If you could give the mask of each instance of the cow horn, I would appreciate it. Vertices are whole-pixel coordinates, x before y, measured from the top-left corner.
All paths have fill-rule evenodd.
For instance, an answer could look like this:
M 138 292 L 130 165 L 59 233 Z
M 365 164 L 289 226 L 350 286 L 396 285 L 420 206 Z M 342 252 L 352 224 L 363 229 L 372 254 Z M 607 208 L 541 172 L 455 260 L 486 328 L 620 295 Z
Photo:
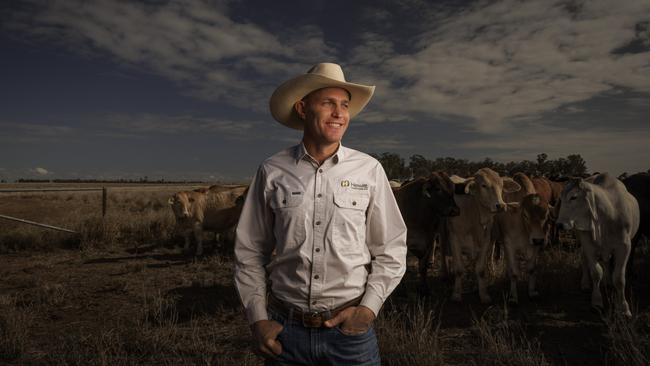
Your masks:
M 168 204 L 172 205 L 174 202 L 174 197 L 170 197 L 167 202 L 168 202 Z
M 449 177 L 451 181 L 455 184 L 462 184 L 466 182 L 467 180 L 466 178 L 462 178 L 462 177 L 455 175 L 453 175 Z

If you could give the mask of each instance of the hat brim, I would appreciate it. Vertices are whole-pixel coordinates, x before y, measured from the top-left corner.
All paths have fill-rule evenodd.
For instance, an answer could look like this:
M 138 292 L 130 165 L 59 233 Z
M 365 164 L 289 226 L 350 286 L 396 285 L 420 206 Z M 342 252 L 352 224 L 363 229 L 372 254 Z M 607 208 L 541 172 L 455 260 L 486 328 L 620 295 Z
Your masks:
M 305 74 L 289 80 L 282 84 L 275 90 L 270 99 L 270 110 L 273 117 L 279 122 L 289 127 L 299 130 L 303 130 L 304 123 L 295 110 L 294 104 L 308 94 L 316 90 L 329 87 L 339 87 L 347 90 L 350 94 L 350 98 L 348 110 L 351 118 L 357 115 L 367 104 L 371 98 L 375 90 L 375 86 L 369 86 L 341 81 L 315 74 Z

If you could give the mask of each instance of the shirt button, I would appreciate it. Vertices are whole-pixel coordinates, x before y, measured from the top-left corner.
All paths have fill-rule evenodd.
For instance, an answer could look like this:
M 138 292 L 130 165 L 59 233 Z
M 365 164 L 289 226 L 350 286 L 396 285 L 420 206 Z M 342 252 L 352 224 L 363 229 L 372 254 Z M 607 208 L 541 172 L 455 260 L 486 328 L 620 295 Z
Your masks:
M 321 224 L 321 221 L 316 221 L 316 223 L 315 223 L 317 226 Z
M 315 279 L 319 279 L 319 275 L 315 275 L 314 278 Z
M 317 197 L 320 198 L 322 197 L 322 194 L 319 193 L 318 195 L 317 193 Z
M 286 199 L 281 202 L 284 204 L 286 204 Z
M 322 173 L 324 171 L 321 169 L 319 169 L 319 172 Z
M 320 248 L 316 248 L 315 250 L 316 252 L 320 252 Z
M 357 204 L 355 200 L 354 202 L 353 200 L 352 205 L 356 205 Z

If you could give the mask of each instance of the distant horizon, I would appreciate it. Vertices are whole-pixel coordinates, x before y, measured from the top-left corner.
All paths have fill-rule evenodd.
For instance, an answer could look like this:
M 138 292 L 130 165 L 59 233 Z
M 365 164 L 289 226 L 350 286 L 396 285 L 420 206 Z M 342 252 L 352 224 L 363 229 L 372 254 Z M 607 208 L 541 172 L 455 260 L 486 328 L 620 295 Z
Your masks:
M 258 0 L 132 2 L 16 0 L 0 4 L 0 40 L 4 67 L 0 69 L 0 179 L 39 178 L 107 178 L 230 181 L 250 179 L 263 159 L 300 141 L 301 133 L 275 123 L 268 110 L 268 99 L 276 87 L 322 61 L 342 64 L 347 81 L 376 86 L 375 94 L 365 110 L 352 120 L 342 144 L 367 153 L 394 152 L 405 158 L 418 153 L 428 158 L 449 157 L 479 161 L 487 157 L 500 162 L 532 160 L 543 151 L 552 159 L 576 153 L 586 160 L 589 171 L 630 174 L 650 169 L 650 3 L 646 0 L 621 0 L 613 9 L 610 1 L 595 0 L 578 4 L 570 0 L 544 1 L 493 0 L 392 1 L 288 0 L 281 6 Z
M 35 177 L 18 177 L 12 180 L 4 178 L 0 175 L 0 183 L 21 183 L 20 180 L 38 182 L 69 181 L 78 180 L 84 183 L 100 182 L 117 183 L 121 182 L 142 184 L 159 183 L 167 184 L 182 183 L 218 183 L 222 184 L 239 183 L 252 180 L 253 176 L 245 177 L 235 177 L 215 179 L 214 178 L 192 179 L 180 177 L 176 178 L 156 177 L 151 177 L 148 175 L 140 175 L 134 174 L 128 177 L 94 177 L 90 176 L 82 177 L 61 177 L 57 176 L 52 172 L 48 172 L 47 174 Z M 646 173 L 650 172 L 650 166 L 648 169 L 631 172 L 624 171 L 620 172 L 613 172 L 596 170 L 589 168 L 589 162 L 585 161 L 588 174 L 601 173 L 608 173 L 617 177 L 624 173 L 628 175 L 639 173 Z M 491 160 L 502 164 L 523 162 L 525 160 L 515 161 L 499 161 L 488 157 L 478 160 L 467 160 L 471 164 L 480 164 L 486 160 Z M 409 156 L 400 156 L 404 161 L 406 168 L 409 164 L 409 157 L 422 154 L 413 154 Z M 423 156 L 429 160 L 444 159 L 449 158 L 460 159 L 453 157 L 438 157 L 430 158 Z M 567 157 L 554 157 L 548 156 L 549 161 Z M 533 163 L 534 160 L 524 159 Z M 378 154 L 392 152 L 382 152 Z

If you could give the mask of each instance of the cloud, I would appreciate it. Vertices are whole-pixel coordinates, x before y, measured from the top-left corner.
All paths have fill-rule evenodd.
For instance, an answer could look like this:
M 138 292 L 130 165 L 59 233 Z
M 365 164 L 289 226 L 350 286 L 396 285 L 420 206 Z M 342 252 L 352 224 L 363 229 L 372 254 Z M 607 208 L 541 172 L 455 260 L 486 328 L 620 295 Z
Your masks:
M 235 21 L 229 16 L 228 2 L 200 1 L 136 2 L 117 1 L 113 2 L 79 0 L 44 2 L 28 0 L 24 9 L 15 11 L 4 23 L 5 28 L 30 34 L 37 39 L 57 42 L 76 52 L 96 56 L 110 55 L 116 62 L 135 66 L 175 81 L 187 89 L 187 94 L 214 101 L 220 101 L 239 107 L 265 109 L 266 101 L 274 86 L 297 71 L 305 72 L 314 59 L 333 58 L 336 51 L 325 43 L 322 31 L 314 26 L 299 26 L 285 34 L 274 34 L 249 21 L 243 20 Z
M 261 122 L 252 122 L 229 120 L 224 120 L 215 118 L 197 117 L 187 115 L 171 116 L 148 114 L 142 114 L 130 115 L 122 114 L 120 115 L 110 115 L 105 118 L 106 126 L 109 131 L 116 131 L 123 132 L 134 135 L 141 135 L 160 134 L 171 135 L 193 133 L 227 135 L 233 136 L 238 135 L 243 135 L 250 131 L 255 124 Z
M 148 113 L 141 114 L 114 114 L 97 116 L 78 127 L 71 127 L 67 125 L 48 124 L 25 122 L 21 123 L 0 121 L 0 141 L 11 142 L 27 142 L 36 143 L 44 141 L 60 142 L 65 141 L 82 141 L 89 138 L 103 137 L 112 138 L 143 138 L 158 135 L 197 134 L 220 136 L 235 139 L 254 139 L 260 137 L 249 133 L 256 126 L 268 124 L 267 121 L 224 119 L 209 117 L 199 117 L 191 115 L 167 115 Z
M 191 96 L 224 103 L 258 113 L 266 113 L 268 96 L 279 83 L 306 70 L 317 60 L 338 60 L 347 67 L 348 79 L 377 85 L 376 95 L 368 110 L 375 115 L 365 118 L 368 123 L 411 121 L 417 113 L 431 120 L 461 117 L 470 119 L 474 130 L 484 133 L 500 133 L 522 118 L 534 119 L 547 112 L 621 88 L 650 94 L 650 48 L 649 27 L 650 3 L 644 0 L 621 0 L 614 9 L 608 0 L 578 2 L 570 0 L 479 1 L 460 6 L 452 2 L 433 5 L 425 1 L 413 0 L 380 3 L 360 9 L 361 32 L 341 43 L 328 42 L 322 29 L 314 25 L 296 25 L 289 29 L 271 32 L 244 15 L 233 16 L 228 1 L 109 2 L 76 0 L 43 3 L 29 0 L 29 10 L 17 11 L 5 21 L 7 28 L 31 34 L 35 37 L 59 42 L 78 52 L 112 56 L 117 62 L 142 68 L 175 81 Z M 389 21 L 391 12 L 403 21 Z
M 399 54 L 382 36 L 360 35 L 361 44 L 352 51 L 353 59 L 366 69 L 364 78 L 383 81 L 382 88 L 377 89 L 378 102 L 373 108 L 386 116 L 420 113 L 435 117 L 460 116 L 472 118 L 474 130 L 485 133 L 499 133 L 512 127 L 512 122 L 521 117 L 532 119 L 567 104 L 583 101 L 619 87 L 645 93 L 650 93 L 650 50 L 641 48 L 636 52 L 620 54 L 616 50 L 639 39 L 647 40 L 647 28 L 639 25 L 647 23 L 650 12 L 650 2 L 639 0 L 621 1 L 613 9 L 609 1 L 599 0 L 586 2 L 560 1 L 528 1 L 505 0 L 494 2 L 480 1 L 474 5 L 446 13 L 443 20 L 437 14 L 436 21 L 424 22 L 416 39 L 417 51 Z
M 383 136 L 370 136 L 358 137 L 358 134 L 345 139 L 344 139 L 343 143 L 347 146 L 364 151 L 399 151 L 409 149 L 409 145 L 402 136 L 393 136 L 389 137 Z
M 51 172 L 44 168 L 40 167 L 37 167 L 33 169 L 30 169 L 30 172 L 34 173 L 38 175 L 44 176 L 46 175 L 53 174 L 53 172 Z

